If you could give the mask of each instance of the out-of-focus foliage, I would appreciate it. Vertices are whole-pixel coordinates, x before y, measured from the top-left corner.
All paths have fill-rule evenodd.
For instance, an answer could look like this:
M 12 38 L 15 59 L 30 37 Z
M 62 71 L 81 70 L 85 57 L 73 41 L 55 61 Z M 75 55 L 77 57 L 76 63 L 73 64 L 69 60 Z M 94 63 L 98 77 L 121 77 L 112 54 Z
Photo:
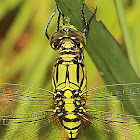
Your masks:
M 48 82 L 50 83 L 52 67 L 56 57 L 54 52 L 49 45 L 49 42 L 45 36 L 45 30 L 46 24 L 50 16 L 53 11 L 54 6 L 54 2 L 50 0 L 33 1 L 29 0 L 14 0 L 12 1 L 6 0 L 0 2 L 0 6 L 2 12 L 0 16 L 0 83 L 4 82 L 19 83 L 46 87 L 46 85 L 49 85 Z M 55 28 L 51 28 L 54 26 L 50 26 L 50 31 L 53 33 L 55 30 Z M 52 25 L 56 23 L 52 21 Z

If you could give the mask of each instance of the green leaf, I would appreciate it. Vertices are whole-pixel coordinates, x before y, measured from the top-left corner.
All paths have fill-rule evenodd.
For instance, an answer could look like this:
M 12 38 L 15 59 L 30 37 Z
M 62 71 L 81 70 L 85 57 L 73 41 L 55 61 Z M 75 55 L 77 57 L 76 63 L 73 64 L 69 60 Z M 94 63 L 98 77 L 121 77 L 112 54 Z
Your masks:
M 136 57 L 134 51 L 134 45 L 129 32 L 127 25 L 125 14 L 122 1 L 120 0 L 115 0 L 116 7 L 120 23 L 123 33 L 124 39 L 126 46 L 129 58 L 131 64 L 135 70 L 137 74 L 138 75 L 139 75 L 139 71 L 138 66 L 136 59 Z
M 106 84 L 123 83 L 128 83 L 139 82 L 140 80 L 136 74 L 136 73 L 129 62 L 128 59 L 122 51 L 120 46 L 117 42 L 109 32 L 105 26 L 101 21 L 96 21 L 95 18 L 94 18 L 90 25 L 89 34 L 87 41 L 86 50 L 93 61 L 104 80 Z M 63 14 L 69 16 L 71 24 L 77 27 L 79 31 L 83 31 L 84 27 L 84 24 L 80 13 L 82 4 L 82 0 L 78 1 L 71 1 L 67 0 L 63 1 L 56 0 L 56 4 L 57 3 L 59 8 L 62 10 Z M 89 10 L 87 6 L 85 4 L 84 10 L 87 20 L 90 18 L 93 13 Z

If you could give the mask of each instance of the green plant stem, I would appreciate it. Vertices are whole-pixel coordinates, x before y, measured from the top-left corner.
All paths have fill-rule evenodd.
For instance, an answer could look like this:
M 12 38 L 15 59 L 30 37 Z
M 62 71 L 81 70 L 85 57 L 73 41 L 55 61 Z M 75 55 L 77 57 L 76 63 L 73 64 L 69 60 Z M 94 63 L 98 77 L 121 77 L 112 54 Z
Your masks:
M 137 61 L 135 56 L 136 56 L 135 54 L 133 42 L 130 35 L 126 20 L 125 13 L 123 5 L 122 0 L 114 0 L 115 2 L 116 7 L 117 11 L 120 24 L 120 26 L 121 26 L 124 39 L 126 46 L 127 51 L 129 59 L 130 62 L 138 76 L 140 77 L 140 73 L 138 69 Z

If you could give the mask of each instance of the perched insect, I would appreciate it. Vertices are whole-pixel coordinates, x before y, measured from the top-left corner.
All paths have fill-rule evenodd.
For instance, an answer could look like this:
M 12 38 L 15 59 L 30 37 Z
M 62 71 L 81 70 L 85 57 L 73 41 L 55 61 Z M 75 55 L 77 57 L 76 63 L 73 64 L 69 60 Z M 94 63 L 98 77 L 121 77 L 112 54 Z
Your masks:
M 83 51 L 86 43 L 86 39 L 88 36 L 89 26 L 91 21 L 94 17 L 97 9 L 87 23 L 84 15 L 83 8 L 85 3 L 83 2 L 81 13 L 85 26 L 84 33 L 79 32 L 76 28 L 68 23 L 60 27 L 60 16 L 64 17 L 57 6 L 59 13 L 57 26 L 58 28 L 51 38 L 47 31 L 50 23 L 56 11 L 56 7 L 48 22 L 46 30 L 46 35 L 49 40 L 50 38 L 52 48 L 59 53 L 56 63 L 53 69 L 53 79 L 52 77 L 53 92 L 44 89 L 18 84 L 0 84 L 0 115 L 1 127 L 0 138 L 12 140 L 21 139 L 27 139 L 31 140 L 35 139 L 44 140 L 64 140 L 68 139 L 70 140 L 75 139 L 79 140 L 120 139 L 140 139 L 140 117 L 139 112 L 135 113 L 135 109 L 139 110 L 140 83 L 134 84 L 122 84 L 99 87 L 87 90 L 86 87 L 86 79 L 87 81 Z M 133 108 L 135 104 L 135 108 Z

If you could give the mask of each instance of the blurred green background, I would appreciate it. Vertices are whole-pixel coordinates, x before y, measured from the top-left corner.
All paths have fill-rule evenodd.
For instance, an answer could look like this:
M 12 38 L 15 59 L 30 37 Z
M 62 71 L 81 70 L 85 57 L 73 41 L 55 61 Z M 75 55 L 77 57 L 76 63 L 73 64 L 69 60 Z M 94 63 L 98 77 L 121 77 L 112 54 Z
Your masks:
M 1 1 L 0 2 L 0 83 L 17 83 L 31 85 L 44 88 L 51 89 L 51 83 L 52 69 L 56 59 L 56 54 L 54 50 L 50 47 L 49 42 L 45 36 L 45 28 L 48 20 L 50 16 L 54 10 L 55 1 L 49 0 L 33 0 L 13 0 L 11 1 L 7 0 Z M 99 0 L 86 0 L 87 5 L 92 11 L 96 4 L 98 8 L 96 20 L 99 20 L 100 18 L 107 28 L 115 38 L 121 45 L 123 52 L 127 57 L 126 44 L 124 41 L 123 33 L 119 24 L 115 2 L 112 0 L 105 0 L 107 1 Z M 139 56 L 140 48 L 139 46 L 140 42 L 139 36 L 140 36 L 140 0 L 123 0 L 123 4 L 125 9 L 125 13 L 127 20 L 128 27 L 132 41 L 134 50 L 134 54 L 136 58 L 137 62 L 137 66 L 140 70 L 140 54 Z M 104 83 L 96 67 L 88 55 L 85 50 L 85 63 L 87 70 L 88 83 L 88 87 L 94 87 L 105 84 Z M 56 26 L 57 16 L 55 16 L 50 25 L 49 29 L 49 33 L 52 34 L 56 31 Z

